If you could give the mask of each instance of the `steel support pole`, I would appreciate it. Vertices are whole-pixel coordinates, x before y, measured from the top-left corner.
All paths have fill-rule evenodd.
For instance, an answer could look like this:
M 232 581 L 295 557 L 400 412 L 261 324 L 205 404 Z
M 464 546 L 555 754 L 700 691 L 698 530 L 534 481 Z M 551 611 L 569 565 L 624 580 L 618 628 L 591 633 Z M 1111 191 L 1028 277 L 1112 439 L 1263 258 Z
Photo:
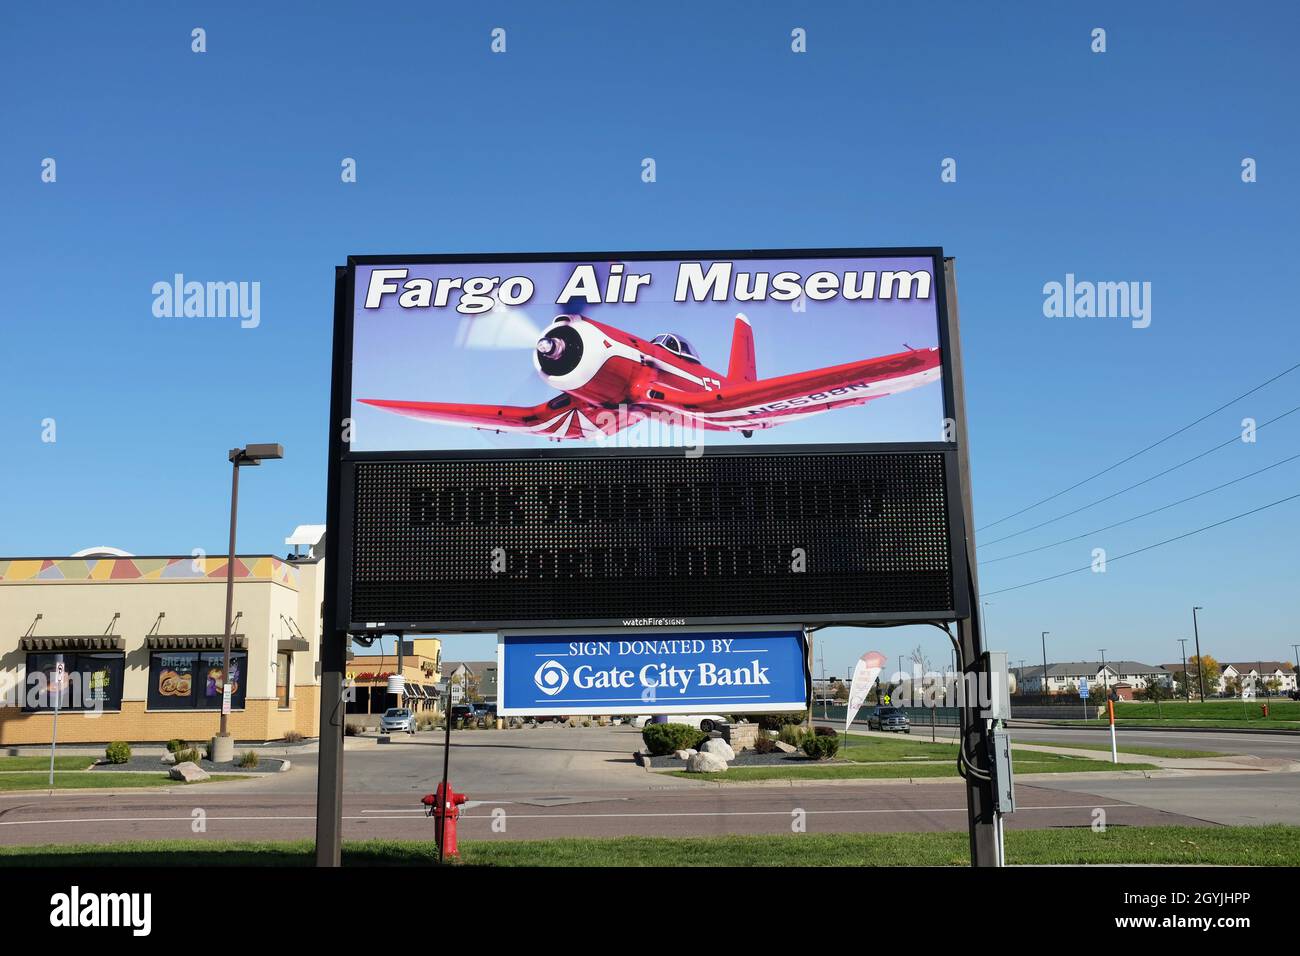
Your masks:
M 953 437 L 956 441 L 970 603 L 968 616 L 958 620 L 957 629 L 964 672 L 978 677 L 984 664 L 981 656 L 984 650 L 978 615 L 979 597 L 968 437 L 964 398 L 964 382 L 956 288 L 955 261 L 947 257 L 944 262 L 946 292 L 947 330 L 953 422 Z M 966 781 L 971 864 L 978 867 L 999 865 L 999 847 L 992 781 L 969 776 Z M 977 770 L 991 773 L 991 738 L 986 725 L 979 715 L 979 699 L 971 700 L 969 694 L 960 702 L 966 711 L 966 737 L 961 741 Z
M 327 525 L 325 539 L 325 579 L 321 616 L 319 741 L 316 814 L 316 866 L 337 867 L 341 865 L 343 773 L 343 747 L 346 704 L 344 697 L 344 682 L 349 634 L 337 626 L 340 619 L 339 582 L 342 573 L 343 539 L 338 504 L 341 499 L 343 436 L 349 412 L 350 396 L 345 394 L 336 377 L 332 384 L 327 482 Z M 340 319 L 340 311 L 352 307 L 346 300 L 346 269 L 338 267 L 335 279 L 335 332 L 333 344 L 335 360 L 345 353 L 344 324 Z

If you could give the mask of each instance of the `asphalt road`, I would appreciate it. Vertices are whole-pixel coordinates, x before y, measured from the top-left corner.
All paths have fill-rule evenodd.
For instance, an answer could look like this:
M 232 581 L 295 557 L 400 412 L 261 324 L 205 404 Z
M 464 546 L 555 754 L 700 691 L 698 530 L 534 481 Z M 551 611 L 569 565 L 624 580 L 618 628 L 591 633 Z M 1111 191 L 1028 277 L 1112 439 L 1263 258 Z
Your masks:
M 683 791 L 625 791 L 487 795 L 465 804 L 460 840 L 529 839 L 638 835 L 675 837 L 790 833 L 797 817 L 809 833 L 964 831 L 966 827 L 965 795 L 959 782 L 783 787 L 694 788 Z M 224 791 L 215 786 L 147 794 L 129 791 L 114 795 L 92 792 L 67 792 L 48 798 L 41 794 L 0 798 L 0 844 L 21 845 L 160 839 L 282 840 L 311 838 L 314 834 L 314 796 Z M 1010 829 L 1090 826 L 1097 807 L 1105 809 L 1108 825 L 1201 824 L 1197 819 L 1072 790 L 1021 785 L 1017 793 L 1020 809 L 1006 823 Z M 344 839 L 432 839 L 433 825 L 414 798 L 399 795 L 355 794 L 344 797 Z
M 553 837 L 639 835 L 682 836 L 789 832 L 795 811 L 805 811 L 807 832 L 893 832 L 965 829 L 964 785 L 953 779 L 917 783 L 872 781 L 763 786 L 714 783 L 647 773 L 631 759 L 642 738 L 631 728 L 544 728 L 495 732 L 461 731 L 452 734 L 451 781 L 469 796 L 462 832 L 464 839 L 533 839 Z M 314 834 L 316 752 L 311 745 L 265 750 L 293 760 L 292 770 L 254 780 L 157 791 L 73 791 L 0 795 L 0 845 L 207 837 L 226 839 L 310 839 Z M 1226 770 L 1212 776 L 1112 777 L 1092 774 L 1022 779 L 1017 784 L 1018 811 L 1006 821 L 1012 829 L 1090 826 L 1095 808 L 1104 808 L 1109 825 L 1300 823 L 1300 775 Z M 431 838 L 432 822 L 423 817 L 419 798 L 435 788 L 444 764 L 441 734 L 423 733 L 380 746 L 371 738 L 348 738 L 345 759 L 345 837 Z M 1163 732 L 1139 738 L 1144 743 L 1295 757 L 1293 738 Z M 1017 730 L 1015 739 L 1083 740 L 1093 731 Z

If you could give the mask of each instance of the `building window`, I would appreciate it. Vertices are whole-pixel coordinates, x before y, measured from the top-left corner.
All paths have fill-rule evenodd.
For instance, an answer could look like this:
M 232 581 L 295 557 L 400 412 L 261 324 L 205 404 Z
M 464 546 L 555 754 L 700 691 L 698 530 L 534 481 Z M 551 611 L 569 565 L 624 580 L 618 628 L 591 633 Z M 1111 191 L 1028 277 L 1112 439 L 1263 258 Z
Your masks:
M 88 653 L 82 652 L 50 653 L 27 654 L 27 680 L 24 710 L 34 712 L 54 710 L 55 701 L 48 690 L 58 657 L 62 655 L 66 677 L 64 688 L 58 703 L 61 710 L 120 710 L 123 690 L 124 656 L 122 652 Z
M 164 651 L 151 653 L 148 692 L 148 709 L 220 709 L 222 693 L 221 688 L 223 655 L 221 651 L 181 652 Z M 232 711 L 241 709 L 245 706 L 247 657 L 246 652 L 231 652 Z
M 290 680 L 292 661 L 292 654 L 285 652 L 277 653 L 276 680 L 276 695 L 279 708 L 286 708 L 290 707 Z

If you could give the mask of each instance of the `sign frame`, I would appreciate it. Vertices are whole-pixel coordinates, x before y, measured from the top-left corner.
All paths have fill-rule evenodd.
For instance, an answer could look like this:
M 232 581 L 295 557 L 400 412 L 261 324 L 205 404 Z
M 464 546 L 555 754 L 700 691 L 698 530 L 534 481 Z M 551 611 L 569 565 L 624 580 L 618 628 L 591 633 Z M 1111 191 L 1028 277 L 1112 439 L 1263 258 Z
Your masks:
M 801 713 L 807 710 L 812 692 L 812 676 L 808 657 L 809 639 L 806 629 L 799 625 L 764 624 L 760 625 L 725 627 L 726 632 L 742 634 L 783 633 L 795 632 L 799 636 L 804 689 L 804 700 L 795 708 L 793 701 L 763 704 L 749 704 L 720 706 L 706 703 L 689 702 L 673 705 L 639 703 L 633 708 L 588 707 L 564 705 L 555 709 L 552 713 L 577 716 L 605 716 L 627 714 L 658 716 L 680 714 L 695 714 L 708 711 L 731 714 Z M 640 640 L 695 634 L 719 633 L 722 627 L 690 626 L 643 629 L 624 627 L 597 628 L 567 627 L 562 623 L 548 628 L 504 629 L 499 633 L 497 645 L 498 715 L 503 717 L 547 714 L 553 711 L 507 706 L 505 702 L 505 646 L 507 637 L 564 635 L 579 639 L 596 639 L 615 637 Z
M 621 260 L 662 261 L 828 258 L 928 258 L 930 263 L 940 359 L 943 416 L 950 423 L 958 418 L 954 364 L 955 317 L 950 314 L 946 260 L 941 247 L 845 248 L 424 254 L 420 255 L 352 255 L 337 269 L 331 385 L 330 472 L 326 521 L 332 597 L 325 609 L 325 628 L 360 635 L 404 632 L 487 633 L 561 626 L 581 631 L 604 628 L 637 629 L 623 620 L 640 617 L 633 608 L 620 617 L 565 618 L 561 621 L 529 619 L 505 620 L 353 620 L 351 614 L 357 466 L 379 462 L 657 458 L 679 456 L 680 449 L 649 447 L 544 447 L 521 449 L 447 449 L 353 452 L 343 440 L 352 412 L 352 353 L 355 313 L 356 270 L 358 266 L 576 262 Z M 965 430 L 957 426 L 950 441 L 777 444 L 748 447 L 738 444 L 706 446 L 705 456 L 772 456 L 938 453 L 943 457 L 952 607 L 903 612 L 799 614 L 802 624 L 890 624 L 934 621 L 955 622 L 970 615 L 963 478 L 960 436 Z M 679 620 L 690 627 L 785 623 L 791 613 L 768 616 L 684 616 Z

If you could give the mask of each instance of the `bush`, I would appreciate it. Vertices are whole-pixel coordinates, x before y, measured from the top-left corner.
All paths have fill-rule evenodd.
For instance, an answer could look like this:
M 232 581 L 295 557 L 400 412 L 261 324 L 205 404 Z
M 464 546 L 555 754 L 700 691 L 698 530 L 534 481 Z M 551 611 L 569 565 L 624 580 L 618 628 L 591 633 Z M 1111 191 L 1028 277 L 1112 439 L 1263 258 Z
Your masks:
M 361 725 L 354 723 L 348 723 L 345 725 L 344 732 L 345 736 L 357 736 L 361 734 L 363 729 Z
M 123 741 L 115 741 L 108 744 L 105 751 L 106 758 L 109 763 L 116 764 L 126 763 L 131 758 L 131 750 L 129 744 Z
M 769 714 L 757 715 L 752 718 L 753 722 L 757 722 L 762 730 L 780 730 L 786 726 L 801 724 L 807 716 L 803 713 L 785 713 L 783 714 Z
M 305 738 L 303 734 L 294 730 L 290 730 L 285 733 L 282 738 L 285 743 L 294 743 L 302 741 Z
M 235 762 L 238 767 L 247 768 L 253 768 L 257 766 L 259 762 L 259 755 L 254 751 L 248 750 L 239 755 Z
M 198 748 L 188 748 L 179 750 L 175 752 L 175 760 L 176 764 L 188 762 L 192 762 L 199 766 L 203 755 Z
M 166 746 L 169 752 L 174 753 L 180 750 L 187 748 L 188 744 L 184 739 L 175 738 L 168 741 Z
M 838 733 L 834 728 L 822 725 L 814 726 L 814 735 L 821 737 L 837 737 Z
M 769 754 L 775 750 L 775 743 L 774 739 L 766 734 L 761 734 L 755 739 L 753 748 L 756 754 Z
M 840 741 L 837 736 L 821 736 L 814 733 L 805 736 L 802 745 L 802 749 L 807 756 L 814 759 L 827 759 L 833 757 L 838 752 Z
M 803 727 L 795 725 L 786 725 L 780 728 L 780 732 L 778 738 L 781 742 L 797 747 L 801 746 L 804 737 L 808 735 L 806 730 Z
M 709 738 L 709 734 L 703 732 L 689 725 L 681 724 L 658 724 L 648 723 L 642 730 L 643 740 L 650 754 L 656 756 L 665 756 L 681 749 L 698 749 L 699 745 Z

